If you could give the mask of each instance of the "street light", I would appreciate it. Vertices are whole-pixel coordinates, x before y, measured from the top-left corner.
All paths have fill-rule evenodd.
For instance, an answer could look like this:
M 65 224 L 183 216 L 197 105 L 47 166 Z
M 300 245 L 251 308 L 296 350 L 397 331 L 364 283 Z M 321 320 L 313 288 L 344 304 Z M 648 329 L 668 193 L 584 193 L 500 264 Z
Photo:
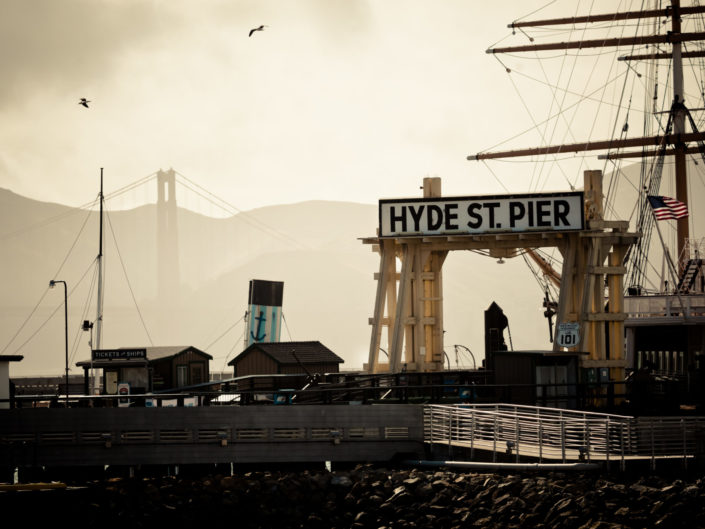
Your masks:
M 94 375 L 93 362 L 93 331 L 94 323 L 88 320 L 84 320 L 82 326 L 82 331 L 90 331 L 89 346 L 91 350 L 90 373 L 90 394 L 95 394 L 95 390 L 97 386 Z
M 66 407 L 69 408 L 69 376 L 68 353 L 68 323 L 67 300 L 67 286 L 65 281 L 61 280 L 50 280 L 49 285 L 50 288 L 54 288 L 57 283 L 62 283 L 64 287 L 64 297 L 65 319 L 65 358 L 66 396 Z

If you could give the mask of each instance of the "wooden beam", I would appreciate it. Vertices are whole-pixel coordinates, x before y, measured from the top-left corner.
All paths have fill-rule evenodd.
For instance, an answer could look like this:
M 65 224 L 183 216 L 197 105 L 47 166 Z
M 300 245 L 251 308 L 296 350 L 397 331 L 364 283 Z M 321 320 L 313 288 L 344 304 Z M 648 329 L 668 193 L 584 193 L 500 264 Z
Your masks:
M 630 46 L 634 46 L 652 44 L 697 41 L 705 40 L 705 32 L 693 32 L 689 33 L 669 34 L 647 36 L 643 36 L 577 41 L 518 46 L 497 48 L 486 49 L 486 53 L 490 54 L 560 50 Z
M 531 21 L 515 22 L 508 24 L 507 28 L 540 27 L 538 26 L 558 25 L 592 23 L 597 22 L 664 17 L 670 17 L 672 12 L 669 6 L 662 9 L 645 10 L 629 12 L 601 14 L 602 15 L 591 15 L 576 17 L 569 17 Z M 705 6 L 692 6 L 690 7 L 682 7 L 678 10 L 681 15 L 695 14 L 705 12 Z
M 588 269 L 589 273 L 604 275 L 622 275 L 626 274 L 626 267 L 622 266 L 595 266 Z
M 541 269 L 546 276 L 556 287 L 560 288 L 561 282 L 561 276 L 552 266 L 552 265 L 536 253 L 534 249 L 526 249 L 527 254 Z
M 629 221 L 609 220 L 589 220 L 588 223 L 588 229 L 616 229 L 621 231 L 629 229 Z
M 650 60 L 657 59 L 655 60 L 666 59 L 672 59 L 672 53 L 652 53 L 650 54 L 645 54 L 629 55 L 618 57 L 618 61 L 646 60 Z M 683 52 L 681 55 L 682 58 L 698 58 L 705 57 L 705 51 L 692 51 L 690 52 Z
M 616 321 L 625 321 L 627 318 L 626 314 L 622 313 L 587 313 L 584 317 L 585 321 L 595 322 Z
M 705 133 L 670 134 L 663 136 L 658 136 L 635 138 L 620 140 L 610 140 L 559 145 L 506 151 L 482 153 L 468 156 L 467 160 L 480 160 L 515 157 L 555 154 L 619 148 L 667 144 L 676 144 L 699 141 L 705 141 Z
M 651 150 L 609 153 L 598 155 L 598 159 L 604 160 L 608 160 L 632 158 L 640 158 L 653 157 L 662 154 L 665 156 L 671 156 L 676 154 L 675 149 L 668 148 L 662 152 L 659 150 Z M 685 154 L 700 154 L 700 147 L 685 147 Z

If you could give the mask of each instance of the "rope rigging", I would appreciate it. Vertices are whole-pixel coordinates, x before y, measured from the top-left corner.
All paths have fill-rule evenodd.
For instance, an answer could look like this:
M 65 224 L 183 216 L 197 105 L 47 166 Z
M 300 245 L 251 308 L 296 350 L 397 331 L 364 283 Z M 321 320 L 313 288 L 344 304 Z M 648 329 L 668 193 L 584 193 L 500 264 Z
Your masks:
M 105 214 L 115 246 L 115 249 L 123 271 L 131 297 L 138 314 L 141 323 L 149 341 L 150 345 L 154 346 L 154 344 L 138 304 L 131 284 L 118 246 L 117 239 L 114 232 L 113 225 L 107 210 L 106 208 Z
M 45 289 L 34 307 L 15 333 L 6 344 L 0 353 L 3 354 L 16 339 L 32 318 L 38 309 L 49 290 Z M 77 235 L 68 250 L 64 258 L 53 276 L 54 277 L 58 277 L 73 251 L 85 228 L 91 213 L 90 210 L 86 215 Z M 22 349 L 37 333 L 39 328 L 31 337 L 16 349 L 16 352 Z M 46 324 L 46 320 L 42 326 L 42 327 Z M 64 213 L 61 217 L 66 216 Z
M 636 244 L 630 246 L 626 253 L 624 261 L 627 265 L 627 288 L 641 289 L 644 283 L 649 250 L 654 221 L 646 195 L 657 195 L 662 176 L 665 153 L 667 146 L 663 140 L 659 146 L 656 161 L 651 167 L 651 172 L 642 176 L 641 188 L 645 191 L 640 200 L 637 224 L 637 230 L 643 234 Z M 670 112 L 666 127 L 665 134 L 670 134 L 672 130 L 674 113 Z
M 527 22 L 512 28 L 512 34 L 534 41 L 534 37 L 545 37 L 551 23 L 568 25 L 560 42 L 496 47 L 487 51 L 496 57 L 500 53 L 505 57 L 520 56 L 527 58 L 522 52 L 534 51 L 528 59 L 537 61 L 543 78 L 539 79 L 498 60 L 508 74 L 514 73 L 535 83 L 541 83 L 549 88 L 545 104 L 548 118 L 540 120 L 535 106 L 529 106 L 515 81 L 516 76 L 509 75 L 512 87 L 532 124 L 529 128 L 483 151 L 475 158 L 484 161 L 505 155 L 532 157 L 533 171 L 530 176 L 530 189 L 540 190 L 546 187 L 555 169 L 574 187 L 559 164 L 556 154 L 561 152 L 561 144 L 542 150 L 546 143 L 574 141 L 579 106 L 590 101 L 599 102 L 590 115 L 590 124 L 586 127 L 586 145 L 595 144 L 591 140 L 600 123 L 597 118 L 607 109 L 614 109 L 607 136 L 625 144 L 638 145 L 635 141 L 627 139 L 633 114 L 642 114 L 644 118 L 644 137 L 672 135 L 674 130 L 673 111 L 686 111 L 692 131 L 697 134 L 705 119 L 705 115 L 699 114 L 697 119 L 683 106 L 662 111 L 657 108 L 661 104 L 672 107 L 668 94 L 678 82 L 673 73 L 673 58 L 669 57 L 665 74 L 659 69 L 660 59 L 667 58 L 665 38 L 668 31 L 669 13 L 664 7 L 646 10 L 646 2 L 642 1 L 638 12 L 624 11 L 610 16 L 617 32 L 608 32 L 608 15 L 596 16 L 605 24 L 594 24 L 590 17 L 581 17 L 580 24 L 570 23 L 570 18 L 548 21 Z M 637 192 L 639 197 L 635 202 L 628 219 L 636 218 L 636 230 L 644 234 L 640 242 L 629 249 L 625 263 L 628 267 L 626 287 L 642 287 L 651 282 L 647 275 L 655 267 L 647 260 L 654 221 L 644 194 L 657 194 L 661 183 L 667 147 L 662 141 L 656 149 L 656 162 L 642 162 L 639 184 L 624 178 L 620 160 L 627 157 L 613 148 L 610 152 L 615 158 L 604 156 L 603 174 L 607 174 L 608 163 L 612 164 L 605 196 L 605 212 L 621 219 L 614 205 L 623 200 L 619 188 L 623 180 Z M 578 81 L 575 62 L 568 66 L 567 56 L 591 57 L 582 46 L 598 48 L 601 41 L 617 48 L 622 42 L 629 45 L 629 54 L 619 59 L 626 61 L 626 69 L 616 75 L 612 69 L 615 61 L 605 68 L 607 81 L 594 90 L 586 83 L 576 90 L 570 87 Z M 683 46 L 693 81 L 686 84 L 680 92 L 683 99 L 705 102 L 704 56 L 702 43 L 695 41 L 686 51 L 686 41 Z M 537 147 L 497 153 L 488 152 L 529 132 L 535 132 L 540 140 Z M 703 26 L 704 15 L 693 8 L 696 16 L 681 15 L 683 24 L 692 23 L 698 32 Z M 600 51 L 587 69 L 586 79 L 594 80 L 600 58 L 608 54 Z M 639 110 L 633 106 L 634 95 L 642 92 L 648 105 Z M 664 16 L 653 16 L 647 25 L 639 15 L 642 11 L 659 12 L 662 8 Z M 543 63 L 554 58 L 561 60 L 552 71 L 552 82 Z M 648 60 L 646 72 L 629 64 L 630 60 Z M 588 26 L 593 30 L 605 32 L 598 37 L 593 34 L 590 42 L 584 42 Z M 698 142 L 699 159 L 705 162 L 705 144 Z M 575 156 L 580 169 L 585 165 L 587 156 Z M 697 86 L 697 95 L 688 93 L 687 85 Z M 563 50 L 548 56 L 538 51 Z M 655 123 L 657 132 L 649 133 L 651 123 Z M 648 148 L 643 147 L 642 154 L 654 154 Z M 532 27 L 530 36 L 521 27 Z M 697 173 L 702 181 L 702 168 L 698 166 Z M 501 182 L 500 176 L 491 170 L 494 178 Z M 628 18 L 637 19 L 634 23 L 623 22 Z M 658 118 L 661 114 L 668 115 L 668 120 Z M 620 89 L 614 80 L 622 79 Z M 573 181 L 579 177 L 581 171 L 576 171 Z M 690 187 L 694 182 L 691 178 L 686 184 Z M 678 26 L 681 33 L 686 34 L 686 30 Z M 578 100 L 568 101 L 568 95 Z M 580 148 L 580 144 L 566 146 Z M 687 222 L 693 224 L 692 216 Z
M 203 198 L 235 218 L 244 222 L 265 233 L 298 249 L 308 249 L 307 245 L 272 227 L 248 213 L 240 209 L 214 194 L 204 188 L 191 180 L 181 173 L 175 172 L 179 177 L 185 181 L 179 183 L 185 188 Z M 195 187 L 195 189 L 189 186 Z

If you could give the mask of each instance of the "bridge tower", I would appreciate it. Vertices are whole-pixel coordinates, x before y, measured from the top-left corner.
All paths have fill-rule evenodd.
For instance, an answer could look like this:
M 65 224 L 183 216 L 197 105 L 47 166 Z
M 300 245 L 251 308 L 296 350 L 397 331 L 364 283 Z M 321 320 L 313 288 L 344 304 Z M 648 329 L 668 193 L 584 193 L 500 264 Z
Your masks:
M 178 244 L 178 233 L 175 172 L 172 168 L 164 172 L 160 169 L 157 173 L 158 196 L 157 202 L 157 299 L 163 306 L 174 306 L 178 304 L 179 298 L 180 274 Z

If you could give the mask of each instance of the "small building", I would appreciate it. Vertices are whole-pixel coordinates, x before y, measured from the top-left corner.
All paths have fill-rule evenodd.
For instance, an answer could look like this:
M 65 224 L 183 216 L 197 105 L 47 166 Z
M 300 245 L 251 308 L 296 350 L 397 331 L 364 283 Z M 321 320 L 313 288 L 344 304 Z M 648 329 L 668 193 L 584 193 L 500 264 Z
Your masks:
M 579 381 L 579 356 L 586 353 L 563 351 L 559 352 L 547 351 L 494 351 L 489 363 L 494 369 L 494 382 L 497 386 L 498 398 L 516 404 L 537 405 L 572 409 L 576 407 L 577 385 Z
M 170 389 L 176 389 L 208 382 L 209 378 L 209 362 L 212 356 L 192 346 L 160 346 L 156 347 L 105 349 L 92 351 L 92 360 L 78 362 L 77 366 L 84 368 L 84 377 L 85 393 L 89 394 L 90 382 L 90 369 L 101 369 L 102 394 L 118 394 L 118 385 L 129 384 L 129 392 L 137 394 Z
M 309 374 L 338 373 L 340 365 L 345 361 L 318 341 L 302 341 L 298 342 L 263 342 L 253 343 L 227 364 L 234 367 L 234 377 L 240 377 L 254 375 L 279 374 Z
M 0 355 L 0 409 L 11 408 L 11 402 L 14 397 L 13 385 L 9 376 L 9 364 L 12 362 L 22 361 L 23 357 L 22 355 Z

